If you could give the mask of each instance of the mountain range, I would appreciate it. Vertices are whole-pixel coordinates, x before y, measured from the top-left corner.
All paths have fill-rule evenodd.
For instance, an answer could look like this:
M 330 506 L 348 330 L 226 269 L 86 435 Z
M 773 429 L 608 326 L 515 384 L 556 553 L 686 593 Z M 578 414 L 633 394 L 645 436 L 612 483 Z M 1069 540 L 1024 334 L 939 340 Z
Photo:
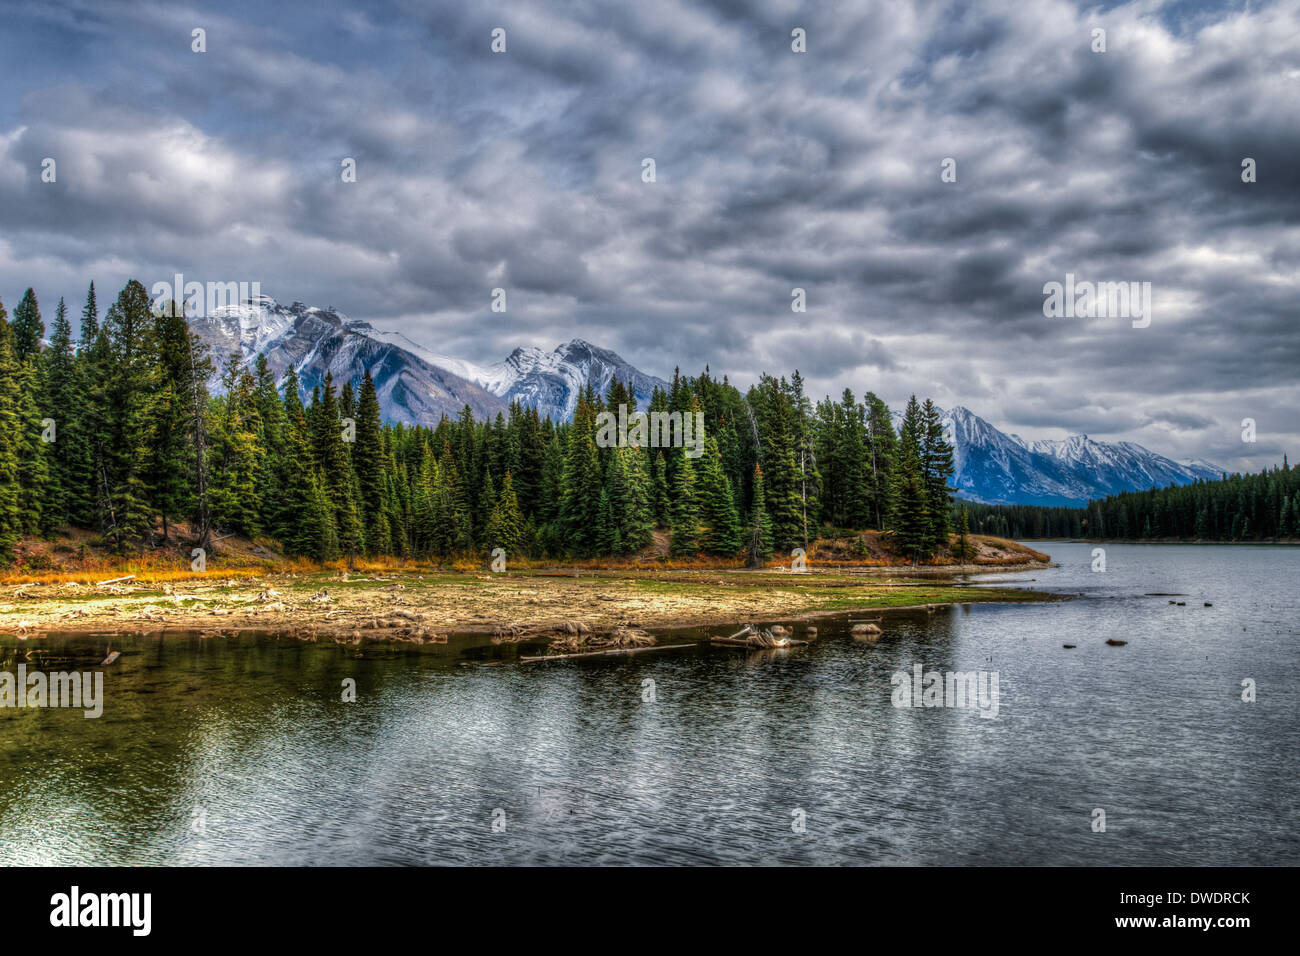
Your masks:
M 580 391 L 589 384 L 604 395 L 613 377 L 630 384 L 643 404 L 657 387 L 667 388 L 669 383 L 634 368 L 615 353 L 576 338 L 550 352 L 534 347 L 517 348 L 502 361 L 486 367 L 433 352 L 397 332 L 379 330 L 362 320 L 351 319 L 332 308 L 309 307 L 297 301 L 287 307 L 264 295 L 188 320 L 199 338 L 209 345 L 217 371 L 208 385 L 219 391 L 220 365 L 237 349 L 248 363 L 261 353 L 279 382 L 292 364 L 306 393 L 323 383 L 328 372 L 336 384 L 359 380 L 367 368 L 372 375 L 385 421 L 435 426 L 444 414 L 454 418 L 468 405 L 478 419 L 506 412 L 513 400 L 538 409 L 539 415 L 557 420 L 572 418 Z
M 307 394 L 330 374 L 335 384 L 359 380 L 368 368 L 375 384 L 385 421 L 435 425 L 444 414 L 455 418 L 467 405 L 480 420 L 505 412 L 515 400 L 557 421 L 572 417 L 580 391 L 589 384 L 604 395 L 613 377 L 630 384 L 642 402 L 667 382 L 638 370 L 615 353 L 576 338 L 550 352 L 534 347 L 519 347 L 499 363 L 484 366 L 436 353 L 397 332 L 378 330 L 365 321 L 351 319 L 332 308 L 309 307 L 297 301 L 287 307 L 264 295 L 189 320 L 197 336 L 210 346 L 217 367 L 235 350 L 249 362 L 262 353 L 279 382 L 291 364 Z M 1113 493 L 1220 478 L 1221 470 L 1202 460 L 1176 462 L 1131 442 L 1106 443 L 1079 434 L 1062 440 L 1029 441 L 1002 432 L 962 406 L 943 412 L 944 426 L 954 446 L 955 480 L 960 498 L 997 504 L 1074 505 Z M 209 385 L 219 391 L 219 370 Z
M 1222 470 L 1203 460 L 1177 462 L 1130 442 L 1107 443 L 1089 438 L 1085 433 L 1060 440 L 1027 441 L 1017 435 L 1004 433 L 962 406 L 943 412 L 943 425 L 954 447 L 955 485 L 961 498 L 995 504 L 1080 505 L 1091 499 L 1127 491 L 1186 484 L 1201 479 L 1214 480 L 1222 477 Z

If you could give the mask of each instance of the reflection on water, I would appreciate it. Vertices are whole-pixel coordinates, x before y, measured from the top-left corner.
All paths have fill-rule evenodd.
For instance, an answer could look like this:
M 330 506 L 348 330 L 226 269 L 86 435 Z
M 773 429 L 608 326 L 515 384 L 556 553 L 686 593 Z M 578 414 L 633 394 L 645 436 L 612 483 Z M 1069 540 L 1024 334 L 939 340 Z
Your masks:
M 571 662 L 515 663 L 537 647 L 461 637 L 442 647 L 358 650 L 265 635 L 229 638 L 110 636 L 122 658 L 107 668 L 105 716 L 87 721 L 78 710 L 0 710 L 0 863 L 895 863 L 1276 864 L 1297 862 L 1300 655 L 1296 651 L 1300 549 L 1109 546 L 1107 573 L 1092 574 L 1090 545 L 1054 544 L 1049 549 L 1062 568 L 1023 575 L 1037 586 L 1083 596 L 1064 604 L 970 607 L 886 616 L 878 643 L 853 642 L 846 618 L 817 621 L 820 636 L 810 647 L 758 653 L 707 647 Z M 997 720 L 970 709 L 893 707 L 891 675 L 920 663 L 926 670 L 998 672 L 1001 698 Z M 0 668 L 87 669 L 102 661 L 110 635 L 0 643 Z M 1241 702 L 1241 680 L 1258 681 L 1258 702 Z M 1107 832 L 1091 832 L 1092 810 L 1106 809 Z M 707 632 L 689 628 L 660 639 L 701 640 Z M 356 680 L 356 703 L 342 702 L 344 679 Z

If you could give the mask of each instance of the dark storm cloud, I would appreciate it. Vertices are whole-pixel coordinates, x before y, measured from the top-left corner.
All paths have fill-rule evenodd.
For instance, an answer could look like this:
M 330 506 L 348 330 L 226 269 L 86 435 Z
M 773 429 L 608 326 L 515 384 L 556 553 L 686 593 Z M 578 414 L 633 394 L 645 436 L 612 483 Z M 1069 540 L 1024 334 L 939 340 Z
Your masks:
M 1236 467 L 1264 465 L 1295 445 L 1300 188 L 1300 13 L 1290 4 L 1139 3 L 1101 8 L 1049 0 L 996 3 L 581 2 L 389 3 L 335 14 L 311 3 L 178 5 L 124 1 L 7 7 L 0 45 L 0 298 L 11 305 L 31 283 L 44 301 L 79 300 L 88 279 L 114 290 L 130 276 L 260 281 L 268 294 L 333 306 L 470 360 L 496 360 L 515 346 L 588 338 L 663 376 L 708 365 L 743 385 L 762 372 L 801 369 L 813 394 L 873 390 L 895 404 L 913 392 L 970 407 L 999 426 L 1037 438 L 1079 431 Z M 1148 329 L 1122 318 L 1048 319 L 1042 313 L 1044 282 L 1078 280 L 1151 282 L 1155 309 Z M 508 289 L 508 312 L 488 312 L 492 288 Z M 58 159 L 58 183 L 39 181 L 43 158 Z M 1240 442 L 1243 417 L 1258 420 L 1259 442 Z M 192 28 L 207 29 L 208 52 L 190 53 Z M 489 51 L 492 28 L 507 30 L 507 53 Z M 1241 182 L 1242 158 L 1257 160 L 1259 182 Z M 806 289 L 808 312 L 790 312 L 792 288 Z M 790 51 L 792 29 L 807 30 L 808 53 Z M 339 181 L 344 157 L 357 160 L 357 183 Z M 641 182 L 642 158 L 656 159 L 657 183 Z M 956 159 L 957 183 L 939 181 L 943 159 Z M 1106 53 L 1091 52 L 1093 28 L 1106 29 Z

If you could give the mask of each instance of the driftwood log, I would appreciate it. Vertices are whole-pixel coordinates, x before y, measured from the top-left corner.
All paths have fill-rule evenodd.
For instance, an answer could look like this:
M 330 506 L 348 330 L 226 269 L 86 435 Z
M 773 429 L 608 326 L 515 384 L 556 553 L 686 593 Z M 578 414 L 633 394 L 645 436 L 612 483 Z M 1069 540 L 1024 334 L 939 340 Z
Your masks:
M 808 641 L 775 636 L 769 632 L 760 632 L 748 624 L 744 629 L 728 637 L 713 637 L 710 643 L 722 646 L 737 647 L 749 649 L 771 649 L 776 648 L 808 645 Z M 786 633 L 782 627 L 782 634 Z
M 129 574 L 127 575 L 98 582 L 97 581 L 96 587 L 100 587 L 117 583 L 134 580 L 137 576 L 134 574 Z

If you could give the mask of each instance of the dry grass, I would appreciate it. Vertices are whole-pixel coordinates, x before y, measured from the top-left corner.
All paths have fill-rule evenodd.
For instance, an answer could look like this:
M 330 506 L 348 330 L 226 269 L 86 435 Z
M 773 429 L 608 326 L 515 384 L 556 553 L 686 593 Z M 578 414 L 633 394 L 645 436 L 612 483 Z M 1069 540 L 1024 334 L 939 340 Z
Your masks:
M 124 557 L 106 550 L 90 532 L 65 528 L 52 540 L 27 538 L 20 543 L 14 564 L 0 571 L 0 585 L 88 583 L 133 574 L 140 583 L 168 583 L 202 579 L 216 573 L 232 576 L 278 574 L 299 575 L 350 571 L 354 573 L 407 571 L 479 573 L 488 570 L 488 560 L 476 555 L 465 555 L 442 561 L 424 561 L 389 556 L 324 562 L 282 556 L 274 540 L 230 538 L 221 541 L 207 559 L 206 574 L 191 570 L 188 528 L 181 525 L 167 545 Z M 523 571 L 725 571 L 743 567 L 743 557 L 728 558 L 705 555 L 670 557 L 667 534 L 657 530 L 653 544 L 632 556 L 562 560 L 511 557 L 508 568 Z M 891 552 L 884 534 L 868 530 L 855 535 L 818 539 L 807 550 L 808 568 L 906 568 L 911 562 Z M 976 553 L 971 559 L 959 562 L 944 552 L 920 566 L 937 569 L 970 565 L 993 568 L 1050 562 L 1049 556 L 1008 539 L 970 534 L 969 541 Z M 772 571 L 789 569 L 790 558 L 777 555 L 764 566 Z

